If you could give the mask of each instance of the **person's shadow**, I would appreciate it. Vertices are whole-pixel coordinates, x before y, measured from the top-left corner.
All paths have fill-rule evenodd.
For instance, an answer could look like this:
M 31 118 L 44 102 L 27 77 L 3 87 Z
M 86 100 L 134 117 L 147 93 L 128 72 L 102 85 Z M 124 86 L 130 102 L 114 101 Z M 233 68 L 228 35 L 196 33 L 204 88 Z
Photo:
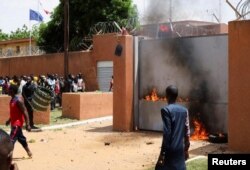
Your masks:
M 14 161 L 20 161 L 24 160 L 33 159 L 30 157 L 16 157 L 11 159 Z

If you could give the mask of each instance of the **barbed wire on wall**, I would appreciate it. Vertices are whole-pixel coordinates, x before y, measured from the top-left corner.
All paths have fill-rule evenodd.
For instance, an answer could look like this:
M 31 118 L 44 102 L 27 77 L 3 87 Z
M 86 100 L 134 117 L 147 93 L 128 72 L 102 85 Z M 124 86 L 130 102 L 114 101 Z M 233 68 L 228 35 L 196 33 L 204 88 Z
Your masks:
M 236 12 L 236 17 L 239 19 L 250 19 L 250 0 L 240 0 L 237 5 L 236 8 L 236 10 L 239 12 Z
M 111 33 L 117 33 L 121 32 L 121 29 L 119 25 L 114 21 L 112 22 L 99 22 L 95 24 L 95 25 L 91 27 L 89 32 L 87 36 L 80 40 L 79 45 L 79 46 L 82 50 L 86 50 L 87 51 L 92 50 L 93 46 L 93 36 L 95 35 Z
M 208 35 L 213 35 L 219 32 L 218 31 L 215 27 L 208 28 L 205 28 L 200 26 L 196 26 L 189 24 L 188 24 L 184 26 L 183 25 L 181 26 L 177 24 L 173 24 L 173 32 L 177 34 L 177 36 L 181 37 L 186 36 L 191 36 Z
M 115 21 L 105 22 L 99 22 L 94 25 L 91 27 L 88 35 L 84 37 L 80 43 L 81 48 L 84 50 L 91 50 L 93 46 L 92 43 L 93 35 L 97 35 L 111 33 L 121 33 L 123 27 L 124 28 L 128 31 L 128 32 L 133 33 L 136 29 L 138 18 L 128 18 L 130 19 L 125 19 L 121 20 L 120 25 Z

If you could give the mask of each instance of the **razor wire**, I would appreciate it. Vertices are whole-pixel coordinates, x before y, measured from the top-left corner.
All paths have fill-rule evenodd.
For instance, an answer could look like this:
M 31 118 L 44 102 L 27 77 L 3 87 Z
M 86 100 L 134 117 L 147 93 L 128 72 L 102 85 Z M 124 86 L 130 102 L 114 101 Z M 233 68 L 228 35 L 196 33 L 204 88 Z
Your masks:
M 78 45 L 82 50 L 86 50 L 88 51 L 92 49 L 93 45 L 93 36 L 96 35 L 111 33 L 117 33 L 121 32 L 121 29 L 119 25 L 114 21 L 112 22 L 99 22 L 94 25 L 91 28 L 90 26 L 90 30 L 88 34 L 83 39 L 79 40 L 79 44 Z
M 90 30 L 87 36 L 86 36 L 79 42 L 79 46 L 84 50 L 91 50 L 93 46 L 92 44 L 93 42 L 93 35 L 107 34 L 110 33 L 121 33 L 122 29 L 122 28 L 126 28 L 127 31 L 131 33 L 133 33 L 136 29 L 136 27 L 138 23 L 138 19 L 137 17 L 133 17 L 135 18 L 123 19 L 121 20 L 119 25 L 116 21 L 103 22 L 99 22 L 94 25 L 91 28 L 90 26 Z
M 209 28 L 205 28 L 200 26 L 196 26 L 189 24 L 185 25 L 185 26 L 177 24 L 173 24 L 173 32 L 174 32 L 180 37 L 190 36 L 205 35 L 209 35 L 213 34 L 212 35 L 217 33 L 217 29 L 213 27 Z
M 236 10 L 239 12 L 237 13 L 236 11 L 236 17 L 239 19 L 250 19 L 250 0 L 240 0 L 237 5 L 236 8 Z

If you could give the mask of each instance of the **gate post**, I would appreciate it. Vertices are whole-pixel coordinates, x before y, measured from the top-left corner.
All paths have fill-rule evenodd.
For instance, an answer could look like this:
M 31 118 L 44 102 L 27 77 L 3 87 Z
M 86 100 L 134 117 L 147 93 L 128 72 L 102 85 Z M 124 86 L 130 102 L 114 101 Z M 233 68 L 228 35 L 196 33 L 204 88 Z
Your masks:
M 133 73 L 133 36 L 127 35 L 123 36 L 119 35 L 117 37 L 117 45 L 113 52 L 117 54 L 115 54 L 114 65 L 113 70 L 114 68 L 114 78 L 113 99 L 113 130 L 118 131 L 132 131 L 133 129 Z M 121 48 L 117 51 L 116 47 Z M 119 54 L 119 50 L 121 50 L 121 54 Z
M 250 53 L 250 46 L 249 48 L 250 38 L 249 32 L 250 24 L 249 20 L 244 21 L 233 21 L 229 22 L 229 85 L 228 90 L 229 94 L 228 107 L 229 112 L 228 121 L 228 142 L 230 150 L 245 152 L 250 152 L 250 135 L 250 124 L 249 126 L 250 118 L 249 112 L 250 108 L 249 102 L 250 100 L 250 78 L 249 74 L 250 68 L 249 69 L 250 61 L 249 55 Z

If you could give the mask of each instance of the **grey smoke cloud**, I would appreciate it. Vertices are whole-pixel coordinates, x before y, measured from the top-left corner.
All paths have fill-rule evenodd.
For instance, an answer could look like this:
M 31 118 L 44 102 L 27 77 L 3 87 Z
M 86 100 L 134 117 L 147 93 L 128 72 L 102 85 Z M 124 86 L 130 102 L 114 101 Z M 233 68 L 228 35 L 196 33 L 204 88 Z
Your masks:
M 189 20 L 199 20 L 204 21 L 217 22 L 217 21 L 214 15 L 223 22 L 225 23 L 231 20 L 235 19 L 235 13 L 224 0 L 134 0 L 134 4 L 135 2 L 139 8 L 140 16 L 142 24 L 151 23 L 155 23 L 164 22 L 168 21 L 170 17 L 170 12 L 172 15 L 172 21 Z M 231 0 L 233 5 L 237 4 L 235 0 Z M 170 5 L 172 2 L 172 7 L 170 11 Z
M 212 20 L 212 13 L 215 13 L 217 16 L 220 15 L 220 8 L 219 1 L 217 0 L 214 4 L 213 0 L 212 1 L 200 0 L 169 0 L 153 0 L 155 1 L 150 0 L 148 4 L 146 10 L 146 15 L 145 13 L 146 20 L 153 21 L 158 22 L 167 21 L 172 15 L 172 20 L 191 20 L 189 19 L 198 20 Z M 171 3 L 171 7 L 170 9 L 170 5 Z

